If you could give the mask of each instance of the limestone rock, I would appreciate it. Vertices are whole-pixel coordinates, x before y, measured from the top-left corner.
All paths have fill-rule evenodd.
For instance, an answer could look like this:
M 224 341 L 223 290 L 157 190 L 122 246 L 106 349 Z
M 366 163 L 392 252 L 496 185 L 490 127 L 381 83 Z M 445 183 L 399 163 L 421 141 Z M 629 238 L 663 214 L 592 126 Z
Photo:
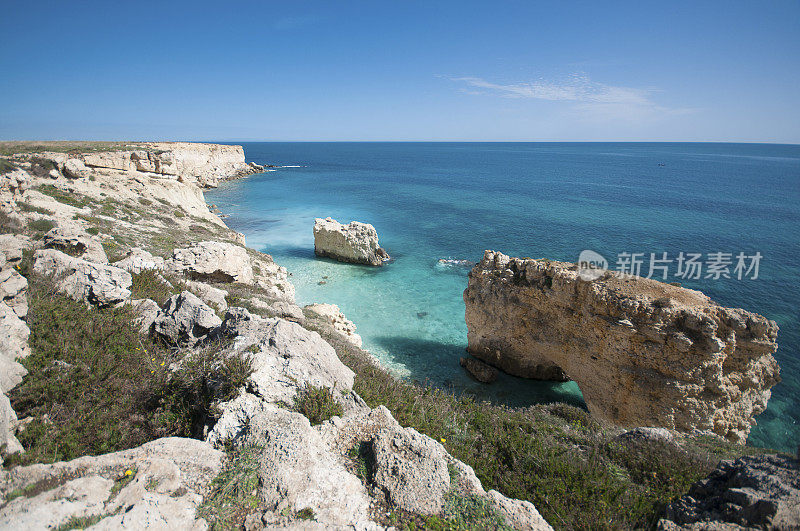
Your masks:
M 162 310 L 154 321 L 153 328 L 155 333 L 172 344 L 183 346 L 193 346 L 203 339 L 214 329 L 221 325 L 222 321 L 211 308 L 206 305 L 195 295 L 187 290 L 182 293 L 172 296 L 164 305 Z
M 395 430 L 380 430 L 373 442 L 376 467 L 375 482 L 387 495 L 392 504 L 411 512 L 430 515 L 440 513 L 444 505 L 444 497 L 450 488 L 450 478 L 444 448 L 428 437 L 411 428 Z
M 245 248 L 224 242 L 206 241 L 199 243 L 188 249 L 174 249 L 172 258 L 167 261 L 166 268 L 182 273 L 194 280 L 202 280 L 222 282 L 230 282 L 251 283 L 253 279 L 253 272 L 250 259 Z
M 3 302 L 0 302 L 0 387 L 8 391 L 21 382 L 27 371 L 17 360 L 25 357 L 30 353 L 27 342 L 30 334 L 29 328 L 13 309 Z
M 17 422 L 17 416 L 11 405 L 9 400 L 5 393 L 5 389 L 0 386 L 0 447 L 2 450 L 2 454 L 7 455 L 23 451 L 23 448 L 15 436 L 15 429 Z M 0 462 L 2 462 L 2 455 L 0 455 Z
M 675 434 L 664 428 L 640 427 L 625 432 L 619 435 L 620 439 L 639 441 L 660 441 L 666 443 L 671 443 L 675 442 Z
M 138 149 L 112 151 L 84 154 L 83 161 L 86 166 L 130 172 L 142 172 L 168 178 L 179 179 L 201 187 L 214 187 L 221 180 L 238 177 L 258 172 L 256 168 L 246 163 L 243 148 L 239 146 L 176 142 L 142 143 Z
M 487 498 L 492 502 L 495 508 L 506 520 L 506 524 L 518 530 L 545 531 L 552 531 L 552 528 L 540 514 L 533 504 L 528 501 L 508 498 L 494 490 L 490 490 L 487 494 Z
M 139 325 L 141 333 L 147 335 L 151 332 L 153 325 L 161 312 L 161 309 L 156 302 L 150 299 L 141 299 L 137 300 L 131 300 L 131 303 L 137 316 L 137 324 Z
M 302 309 L 295 304 L 284 300 L 271 301 L 266 301 L 258 297 L 253 297 L 247 300 L 248 304 L 255 310 L 264 314 L 268 317 L 281 317 L 296 322 L 302 323 L 304 319 L 304 315 Z
M 459 361 L 461 366 L 478 381 L 484 383 L 493 383 L 498 377 L 498 370 L 476 358 L 470 357 L 462 357 Z
M 294 512 L 307 508 L 312 508 L 317 523 L 330 527 L 363 529 L 370 526 L 369 516 L 370 498 L 359 478 L 347 470 L 342 460 L 326 445 L 319 432 L 312 427 L 303 415 L 268 405 L 262 412 L 251 419 L 249 442 L 257 443 L 263 447 L 259 465 L 260 491 L 262 498 L 273 517 L 285 509 Z
M 28 284 L 27 279 L 17 272 L 11 265 L 0 270 L 0 299 L 12 309 L 19 318 L 25 318 L 28 311 L 27 294 Z
M 205 522 L 196 518 L 196 511 L 202 500 L 202 495 L 212 480 L 221 471 L 224 454 L 201 441 L 178 438 L 167 438 L 153 441 L 137 448 L 99 456 L 86 456 L 67 462 L 16 467 L 8 471 L 0 483 L 0 497 L 5 498 L 11 491 L 35 484 L 53 484 L 50 488 L 32 497 L 20 496 L 0 507 L 0 529 L 34 529 L 55 528 L 65 524 L 73 518 L 99 517 L 100 521 L 91 529 L 143 529 L 147 528 L 174 529 L 204 528 Z M 123 486 L 115 496 L 111 493 L 115 484 Z M 128 470 L 132 479 L 126 483 L 121 482 Z
M 63 164 L 62 171 L 63 175 L 70 178 L 77 179 L 88 177 L 91 175 L 91 170 L 84 164 L 83 160 L 73 158 L 68 160 Z
M 248 382 L 248 389 L 254 394 L 271 403 L 283 402 L 289 404 L 293 402 L 298 390 L 304 388 L 306 384 L 334 389 L 336 394 L 352 391 L 354 373 L 339 360 L 334 349 L 315 332 L 309 331 L 297 324 L 278 318 L 266 319 L 251 315 L 245 309 L 233 308 L 228 313 L 221 329 L 226 335 L 235 337 L 234 349 L 249 350 L 254 370 Z
M 305 307 L 305 310 L 329 324 L 348 341 L 359 348 L 362 347 L 362 338 L 356 332 L 356 327 L 341 311 L 338 306 L 331 304 L 312 304 Z
M 773 385 L 779 381 L 779 369 L 773 355 L 776 349 L 777 325 L 764 317 L 744 310 L 721 307 L 699 292 L 643 278 L 620 278 L 610 272 L 591 282 L 580 279 L 576 265 L 545 260 L 511 258 L 488 250 L 480 263 L 471 271 L 468 286 L 464 293 L 469 353 L 515 376 L 557 379 L 565 374 L 579 384 L 591 414 L 622 427 L 654 426 L 683 431 L 709 430 L 733 441 L 744 442 L 757 415 L 765 409 Z
M 379 246 L 377 232 L 372 225 L 354 221 L 347 225 L 342 224 L 329 217 L 325 219 L 316 218 L 314 228 L 315 253 L 319 256 L 329 257 L 340 261 L 379 266 L 389 259 L 389 255 Z
M 78 257 L 90 262 L 104 264 L 108 264 L 108 259 L 101 243 L 98 238 L 93 237 L 74 227 L 63 227 L 59 226 L 52 229 L 45 234 L 43 242 L 45 248 L 59 250 L 71 256 Z
M 734 461 L 722 461 L 708 477 L 693 485 L 688 494 L 667 506 L 665 518 L 659 522 L 658 528 L 662 530 L 691 529 L 800 529 L 800 469 L 797 459 L 776 455 L 744 456 Z
M 5 234 L 0 234 L 0 253 L 5 258 L 5 262 L 13 266 L 19 263 L 23 255 L 23 250 L 31 247 L 32 243 L 29 237 L 21 235 Z
M 227 310 L 228 306 L 226 299 L 228 292 L 222 289 L 217 288 L 202 282 L 194 281 L 191 280 L 186 282 L 187 287 L 199 297 L 204 302 L 220 311 L 224 311 Z
M 118 261 L 113 263 L 114 266 L 125 270 L 133 274 L 138 274 L 146 270 L 160 270 L 164 269 L 164 259 L 160 257 L 154 256 L 150 253 L 140 248 L 131 248 L 124 258 Z
M 76 300 L 84 300 L 99 307 L 116 306 L 122 303 L 130 297 L 131 293 L 129 289 L 132 283 L 131 275 L 126 271 L 112 266 L 92 263 L 82 259 L 73 257 L 53 249 L 38 250 L 34 255 L 34 270 L 40 274 L 52 276 L 59 290 L 64 292 Z

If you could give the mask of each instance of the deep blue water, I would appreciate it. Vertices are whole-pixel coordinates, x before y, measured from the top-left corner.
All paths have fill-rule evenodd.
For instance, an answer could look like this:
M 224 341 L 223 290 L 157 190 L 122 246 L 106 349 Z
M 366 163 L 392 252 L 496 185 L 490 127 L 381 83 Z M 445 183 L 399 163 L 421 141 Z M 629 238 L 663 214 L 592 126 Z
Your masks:
M 650 252 L 676 259 L 678 253 L 729 253 L 762 254 L 758 279 L 678 279 L 674 262 L 668 279 L 705 292 L 719 303 L 758 312 L 778 322 L 780 327 L 778 359 L 784 381 L 774 388 L 769 406 L 750 435 L 750 443 L 793 451 L 800 442 L 800 244 L 800 146 L 743 144 L 467 143 L 245 143 L 248 161 L 302 167 L 286 168 L 227 183 L 205 196 L 231 216 L 225 222 L 247 235 L 248 245 L 269 253 L 292 272 L 299 303 L 328 302 L 338 304 L 358 328 L 366 347 L 397 374 L 513 405 L 558 400 L 582 404 L 576 383 L 554 384 L 507 377 L 487 386 L 471 381 L 457 364 L 467 342 L 462 293 L 467 283 L 467 269 L 437 265 L 438 258 L 479 260 L 486 248 L 512 255 L 575 261 L 583 249 L 598 251 L 614 266 L 619 252 L 644 253 L 646 270 Z M 381 269 L 347 265 L 313 257 L 313 218 L 329 216 L 345 223 L 354 220 L 372 223 L 394 261 Z

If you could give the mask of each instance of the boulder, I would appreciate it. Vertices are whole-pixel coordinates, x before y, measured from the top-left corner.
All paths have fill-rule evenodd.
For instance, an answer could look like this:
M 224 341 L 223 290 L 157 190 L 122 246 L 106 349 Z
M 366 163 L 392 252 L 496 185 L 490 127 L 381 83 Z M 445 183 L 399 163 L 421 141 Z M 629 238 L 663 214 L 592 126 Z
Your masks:
M 129 289 L 132 284 L 131 275 L 126 271 L 112 266 L 92 263 L 82 259 L 73 257 L 54 249 L 37 250 L 34 256 L 34 269 L 38 274 L 47 275 L 52 277 L 58 289 L 76 300 L 83 300 L 100 307 L 117 306 L 121 304 L 130 297 L 131 293 Z
M 682 431 L 708 430 L 734 442 L 744 442 L 758 414 L 765 410 L 772 388 L 779 380 L 779 368 L 773 354 L 777 348 L 777 325 L 764 317 L 741 309 L 722 308 L 700 292 L 639 277 L 622 278 L 608 271 L 592 280 L 583 280 L 575 264 L 543 260 L 513 258 L 487 250 L 481 262 L 472 269 L 464 295 L 469 352 L 474 356 L 515 376 L 544 379 L 573 379 L 579 385 L 590 412 L 598 418 L 624 428 L 650 426 Z
M 24 495 L 15 498 L 0 507 L 0 529 L 48 529 L 57 528 L 77 519 L 94 517 L 99 520 L 91 529 L 182 529 L 205 528 L 206 522 L 197 518 L 196 513 L 206 490 L 222 468 L 224 453 L 201 441 L 181 438 L 166 438 L 153 441 L 137 448 L 104 455 L 82 457 L 72 461 L 16 467 L 6 472 L 0 487 L 0 497 L 6 499 L 13 490 L 23 490 L 34 485 L 42 485 L 44 490 L 29 497 Z
M 28 285 L 27 279 L 17 272 L 14 268 L 9 266 L 0 270 L 0 299 L 12 309 L 19 318 L 25 318 L 28 311 L 27 293 Z
M 339 261 L 379 266 L 389 259 L 389 254 L 379 246 L 377 232 L 372 225 L 354 221 L 346 226 L 329 217 L 325 219 L 316 218 L 313 232 L 316 255 L 335 259 Z
M 305 310 L 314 316 L 322 320 L 333 327 L 334 330 L 338 332 L 350 343 L 360 348 L 362 347 L 362 338 L 356 332 L 356 327 L 354 323 L 346 318 L 337 305 L 331 304 L 313 304 L 305 306 Z
M 131 300 L 131 304 L 136 314 L 136 323 L 139 325 L 141 334 L 149 335 L 153 328 L 153 324 L 161 312 L 161 309 L 156 302 L 150 299 L 141 299 L 137 300 Z
M 191 280 L 186 282 L 186 286 L 206 303 L 220 311 L 224 311 L 227 310 L 228 306 L 226 299 L 228 292 L 224 290 L 214 287 L 202 282 L 192 281 Z
M 191 279 L 203 281 L 252 283 L 254 278 L 250 259 L 245 248 L 228 243 L 212 241 L 203 241 L 187 249 L 174 249 L 172 258 L 167 261 L 166 268 L 184 274 Z
M 266 404 L 261 411 L 250 419 L 249 434 L 244 444 L 257 444 L 263 448 L 259 460 L 260 495 L 268 512 L 261 519 L 262 523 L 276 525 L 282 523 L 280 513 L 296 513 L 304 509 L 312 509 L 316 523 L 326 528 L 346 528 L 363 529 L 375 526 L 370 521 L 370 498 L 366 489 L 357 476 L 348 471 L 342 459 L 324 441 L 318 430 L 311 427 L 308 420 L 301 414 Z
M 298 391 L 308 385 L 335 389 L 335 396 L 351 391 L 355 374 L 339 360 L 334 349 L 315 332 L 310 331 L 295 323 L 276 318 L 267 319 L 252 315 L 242 308 L 233 308 L 228 313 L 221 329 L 224 334 L 235 337 L 234 349 L 248 351 L 254 370 L 248 381 L 248 391 L 271 403 L 292 403 Z
M 138 274 L 146 270 L 163 270 L 165 261 L 162 257 L 155 256 L 141 248 L 131 248 L 123 259 L 113 263 L 114 266 L 125 270 L 133 274 Z
M 43 242 L 45 248 L 59 250 L 71 256 L 81 258 L 87 261 L 102 264 L 108 264 L 108 259 L 99 238 L 93 237 L 75 227 L 63 227 L 59 226 L 52 229 L 45 234 Z
M 485 363 L 478 359 L 471 357 L 461 357 L 459 361 L 460 365 L 471 375 L 478 381 L 484 383 L 492 383 L 498 378 L 499 372 L 497 369 Z
M 380 430 L 373 441 L 373 447 L 375 458 L 375 469 L 374 480 L 377 486 L 383 490 L 392 504 L 405 510 L 420 514 L 432 515 L 442 513 L 445 495 L 450 490 L 450 479 L 444 447 L 412 428 Z
M 5 257 L 5 262 L 11 265 L 17 265 L 22 258 L 24 249 L 30 248 L 32 244 L 31 240 L 27 236 L 10 234 L 0 234 L 0 253 Z
M 71 158 L 64 163 L 62 170 L 63 175 L 69 178 L 78 179 L 87 177 L 91 175 L 91 170 L 87 167 L 81 159 Z
M 222 321 L 211 308 L 206 305 L 195 295 L 188 291 L 184 291 L 179 294 L 170 297 L 164 305 L 162 310 L 152 323 L 155 334 L 171 344 L 181 346 L 194 346 L 202 340 L 213 330 L 221 325 Z
M 771 455 L 743 456 L 735 461 L 721 461 L 717 468 L 706 478 L 693 485 L 687 495 L 673 502 L 667 507 L 665 517 L 659 521 L 658 530 L 694 529 L 800 529 L 800 468 L 797 460 L 786 456 Z

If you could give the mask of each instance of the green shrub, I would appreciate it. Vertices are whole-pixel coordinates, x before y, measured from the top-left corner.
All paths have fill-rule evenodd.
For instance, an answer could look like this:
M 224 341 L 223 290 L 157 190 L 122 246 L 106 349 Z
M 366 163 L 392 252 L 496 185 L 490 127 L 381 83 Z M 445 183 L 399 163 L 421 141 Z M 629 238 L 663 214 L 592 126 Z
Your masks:
M 238 356 L 224 357 L 220 352 L 222 344 L 212 345 L 181 363 L 181 368 L 173 373 L 169 367 L 180 359 L 181 353 L 171 351 L 139 334 L 132 307 L 92 309 L 57 292 L 47 279 L 29 274 L 29 325 L 31 354 L 22 361 L 29 372 L 8 395 L 19 417 L 35 418 L 18 437 L 27 453 L 8 461 L 6 465 L 66 460 L 85 455 L 94 455 L 135 447 L 154 439 L 167 436 L 202 437 L 202 426 L 216 418 L 215 403 L 234 397 L 252 370 L 248 361 Z
M 139 273 L 132 274 L 132 282 L 131 291 L 134 298 L 141 299 L 148 298 L 154 300 L 160 307 L 172 296 L 179 293 L 187 288 L 183 282 L 175 278 L 171 277 L 168 281 L 172 286 L 163 281 L 167 279 L 162 274 L 156 270 L 144 270 Z
M 34 231 L 39 232 L 47 232 L 56 226 L 55 222 L 49 219 L 36 219 L 28 223 L 28 228 Z
M 73 194 L 62 190 L 50 184 L 46 184 L 38 187 L 38 191 L 53 198 L 57 201 L 77 208 L 83 208 L 92 202 L 91 199 Z
M 70 459 L 83 455 L 94 455 L 137 446 L 158 437 L 181 433 L 173 426 L 165 425 L 153 397 L 158 395 L 166 377 L 165 367 L 171 356 L 166 350 L 142 338 L 133 324 L 134 316 L 130 307 L 98 310 L 87 308 L 83 302 L 75 301 L 56 292 L 47 280 L 30 274 L 28 324 L 31 330 L 29 343 L 32 352 L 23 362 L 29 373 L 9 395 L 14 408 L 21 417 L 35 418 L 18 437 L 25 448 L 24 462 L 50 462 Z
M 37 207 L 26 202 L 20 201 L 15 202 L 22 212 L 35 213 L 46 215 L 52 215 L 55 213 L 48 209 Z
M 3 210 L 0 210 L 0 234 L 9 234 L 18 233 L 22 230 L 22 226 L 20 222 L 16 219 L 8 215 L 8 213 Z
M 175 210 L 173 213 L 174 217 L 178 218 L 182 218 L 186 216 L 186 214 L 181 210 Z
M 38 157 L 34 157 L 30 159 L 31 164 L 30 173 L 36 176 L 41 177 L 49 177 L 49 172 L 54 169 L 58 169 L 56 165 L 53 161 L 46 159 Z
M 86 232 L 91 235 L 98 235 L 100 231 L 101 230 L 97 227 L 90 227 L 86 229 Z
M 235 398 L 246 383 L 253 371 L 251 358 L 236 352 L 228 354 L 222 352 L 227 343 L 216 342 L 199 351 L 188 354 L 177 371 L 173 373 L 168 382 L 162 401 L 169 411 L 173 412 L 177 421 L 181 423 L 183 432 L 193 437 L 202 438 L 206 430 L 215 423 L 219 415 L 218 404 Z
M 18 168 L 14 162 L 7 159 L 0 159 L 0 176 L 11 172 Z
M 294 406 L 294 410 L 301 413 L 307 417 L 312 425 L 317 425 L 335 416 L 341 416 L 343 413 L 342 405 L 336 401 L 334 394 L 330 388 L 322 387 L 307 384 L 298 394 L 295 400 Z

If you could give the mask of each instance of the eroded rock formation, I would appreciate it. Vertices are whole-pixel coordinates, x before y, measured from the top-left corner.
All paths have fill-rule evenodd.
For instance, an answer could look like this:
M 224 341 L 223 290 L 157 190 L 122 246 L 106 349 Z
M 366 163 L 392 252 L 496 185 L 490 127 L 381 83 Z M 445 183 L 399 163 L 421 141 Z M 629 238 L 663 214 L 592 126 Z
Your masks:
M 471 272 L 464 295 L 469 352 L 508 373 L 528 378 L 551 379 L 571 378 L 579 384 L 591 414 L 622 427 L 655 426 L 687 431 L 695 429 L 711 431 L 733 441 L 744 442 L 757 415 L 766 408 L 772 386 L 779 381 L 779 369 L 773 354 L 777 348 L 777 325 L 764 317 L 741 309 L 723 308 L 700 292 L 638 277 L 620 278 L 610 272 L 591 282 L 580 280 L 576 265 L 556 261 L 513 258 L 487 250 L 481 262 Z
M 722 461 L 708 477 L 694 484 L 687 495 L 673 502 L 667 507 L 665 517 L 658 522 L 658 530 L 665 531 L 715 529 L 743 530 L 748 529 L 800 529 L 800 467 L 797 459 L 776 455 L 745 456 L 734 461 Z
M 379 266 L 389 259 L 389 254 L 379 246 L 377 232 L 372 225 L 354 221 L 345 226 L 329 217 L 325 219 L 315 218 L 314 233 L 315 255 L 332 258 L 339 261 Z

